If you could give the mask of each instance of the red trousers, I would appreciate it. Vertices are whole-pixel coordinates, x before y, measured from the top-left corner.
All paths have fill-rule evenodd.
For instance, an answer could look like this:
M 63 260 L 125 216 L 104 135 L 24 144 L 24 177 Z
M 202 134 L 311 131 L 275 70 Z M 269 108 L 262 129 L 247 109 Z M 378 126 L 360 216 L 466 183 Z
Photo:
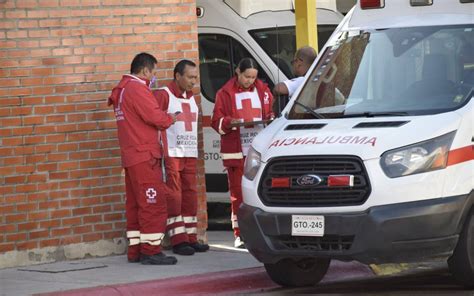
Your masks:
M 242 165 L 237 167 L 227 167 L 228 182 L 229 186 L 231 205 L 231 211 L 232 209 L 231 217 L 232 225 L 234 232 L 234 236 L 236 237 L 240 236 L 240 232 L 238 224 L 238 212 L 239 208 L 242 203 L 242 190 L 241 186 L 243 173 L 243 169 Z
M 127 238 L 129 238 L 128 259 L 133 260 L 139 258 L 140 254 L 153 255 L 161 252 L 161 244 L 166 226 L 167 212 L 167 203 L 165 193 L 166 189 L 162 179 L 162 172 L 160 159 L 154 159 L 129 167 L 125 169 L 126 201 Z
M 167 231 L 173 246 L 185 242 L 193 243 L 197 242 L 197 159 L 189 157 L 178 158 L 176 157 L 165 157 L 166 178 L 166 182 L 168 189 L 168 210 Z

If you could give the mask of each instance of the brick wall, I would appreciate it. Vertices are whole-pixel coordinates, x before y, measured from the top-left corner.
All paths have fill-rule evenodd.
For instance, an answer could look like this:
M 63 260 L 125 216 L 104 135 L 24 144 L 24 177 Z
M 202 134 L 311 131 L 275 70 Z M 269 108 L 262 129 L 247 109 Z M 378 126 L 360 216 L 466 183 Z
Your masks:
M 106 106 L 106 98 L 123 73 L 128 73 L 132 56 L 143 51 L 151 52 L 159 61 L 159 86 L 171 79 L 174 65 L 179 59 L 186 58 L 198 62 L 197 43 L 197 26 L 194 0 L 0 0 L 0 181 L 1 185 L 0 206 L 0 267 L 29 264 L 62 258 L 51 253 L 68 246 L 83 246 L 85 254 L 95 254 L 88 246 L 110 240 L 122 253 L 125 221 L 123 176 L 120 161 L 115 122 L 111 109 Z M 199 235 L 204 241 L 207 222 L 205 205 L 204 170 L 202 160 L 200 166 L 200 183 Z M 31 254 L 32 250 L 39 254 L 35 259 L 30 258 L 23 262 L 5 261 L 13 253 L 17 255 L 27 251 Z

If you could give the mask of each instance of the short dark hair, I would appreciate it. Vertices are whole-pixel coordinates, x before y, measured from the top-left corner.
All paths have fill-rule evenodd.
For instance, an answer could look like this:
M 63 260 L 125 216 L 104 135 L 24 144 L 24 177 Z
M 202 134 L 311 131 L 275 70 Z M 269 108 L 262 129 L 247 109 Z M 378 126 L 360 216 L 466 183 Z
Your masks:
M 183 76 L 186 65 L 187 66 L 196 67 L 196 64 L 193 62 L 189 60 L 184 59 L 184 60 L 179 61 L 175 66 L 173 74 L 173 78 L 176 79 L 176 74 L 178 73 Z
M 143 68 L 147 68 L 151 71 L 153 70 L 158 61 L 157 60 L 154 56 L 148 53 L 144 52 L 137 54 L 134 58 L 131 64 L 130 74 L 138 74 Z
M 240 72 L 241 73 L 247 70 L 248 69 L 254 69 L 258 70 L 258 65 L 256 61 L 254 59 L 250 58 L 244 58 L 242 59 L 241 59 L 237 66 Z
M 317 56 L 317 52 L 316 51 L 313 47 L 309 46 L 304 46 L 300 48 L 299 48 L 296 53 L 296 58 L 300 59 L 302 61 L 307 65 L 310 66 L 313 62 Z

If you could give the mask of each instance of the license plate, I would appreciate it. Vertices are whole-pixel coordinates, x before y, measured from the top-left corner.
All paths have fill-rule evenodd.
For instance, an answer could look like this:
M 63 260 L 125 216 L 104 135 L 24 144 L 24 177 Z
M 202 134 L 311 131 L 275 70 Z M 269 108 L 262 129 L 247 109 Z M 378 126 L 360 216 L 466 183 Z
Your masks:
M 291 232 L 292 236 L 317 236 L 319 237 L 324 235 L 325 222 L 324 216 L 310 215 L 292 215 L 292 225 Z

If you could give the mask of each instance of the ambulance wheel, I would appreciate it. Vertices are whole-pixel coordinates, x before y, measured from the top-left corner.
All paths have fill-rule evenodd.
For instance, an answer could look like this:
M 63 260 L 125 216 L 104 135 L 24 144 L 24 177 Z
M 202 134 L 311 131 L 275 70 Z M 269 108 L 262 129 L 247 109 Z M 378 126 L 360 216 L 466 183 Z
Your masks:
M 322 258 L 313 258 L 293 259 L 287 258 L 289 259 L 284 259 L 274 264 L 264 264 L 267 273 L 274 282 L 282 286 L 296 287 L 307 286 L 311 286 L 315 285 L 321 281 L 325 275 L 330 265 L 330 259 Z
M 474 287 L 474 208 L 467 218 L 462 231 L 456 247 L 454 250 L 453 255 L 449 258 L 448 263 L 449 269 L 455 280 L 464 286 L 470 288 Z

